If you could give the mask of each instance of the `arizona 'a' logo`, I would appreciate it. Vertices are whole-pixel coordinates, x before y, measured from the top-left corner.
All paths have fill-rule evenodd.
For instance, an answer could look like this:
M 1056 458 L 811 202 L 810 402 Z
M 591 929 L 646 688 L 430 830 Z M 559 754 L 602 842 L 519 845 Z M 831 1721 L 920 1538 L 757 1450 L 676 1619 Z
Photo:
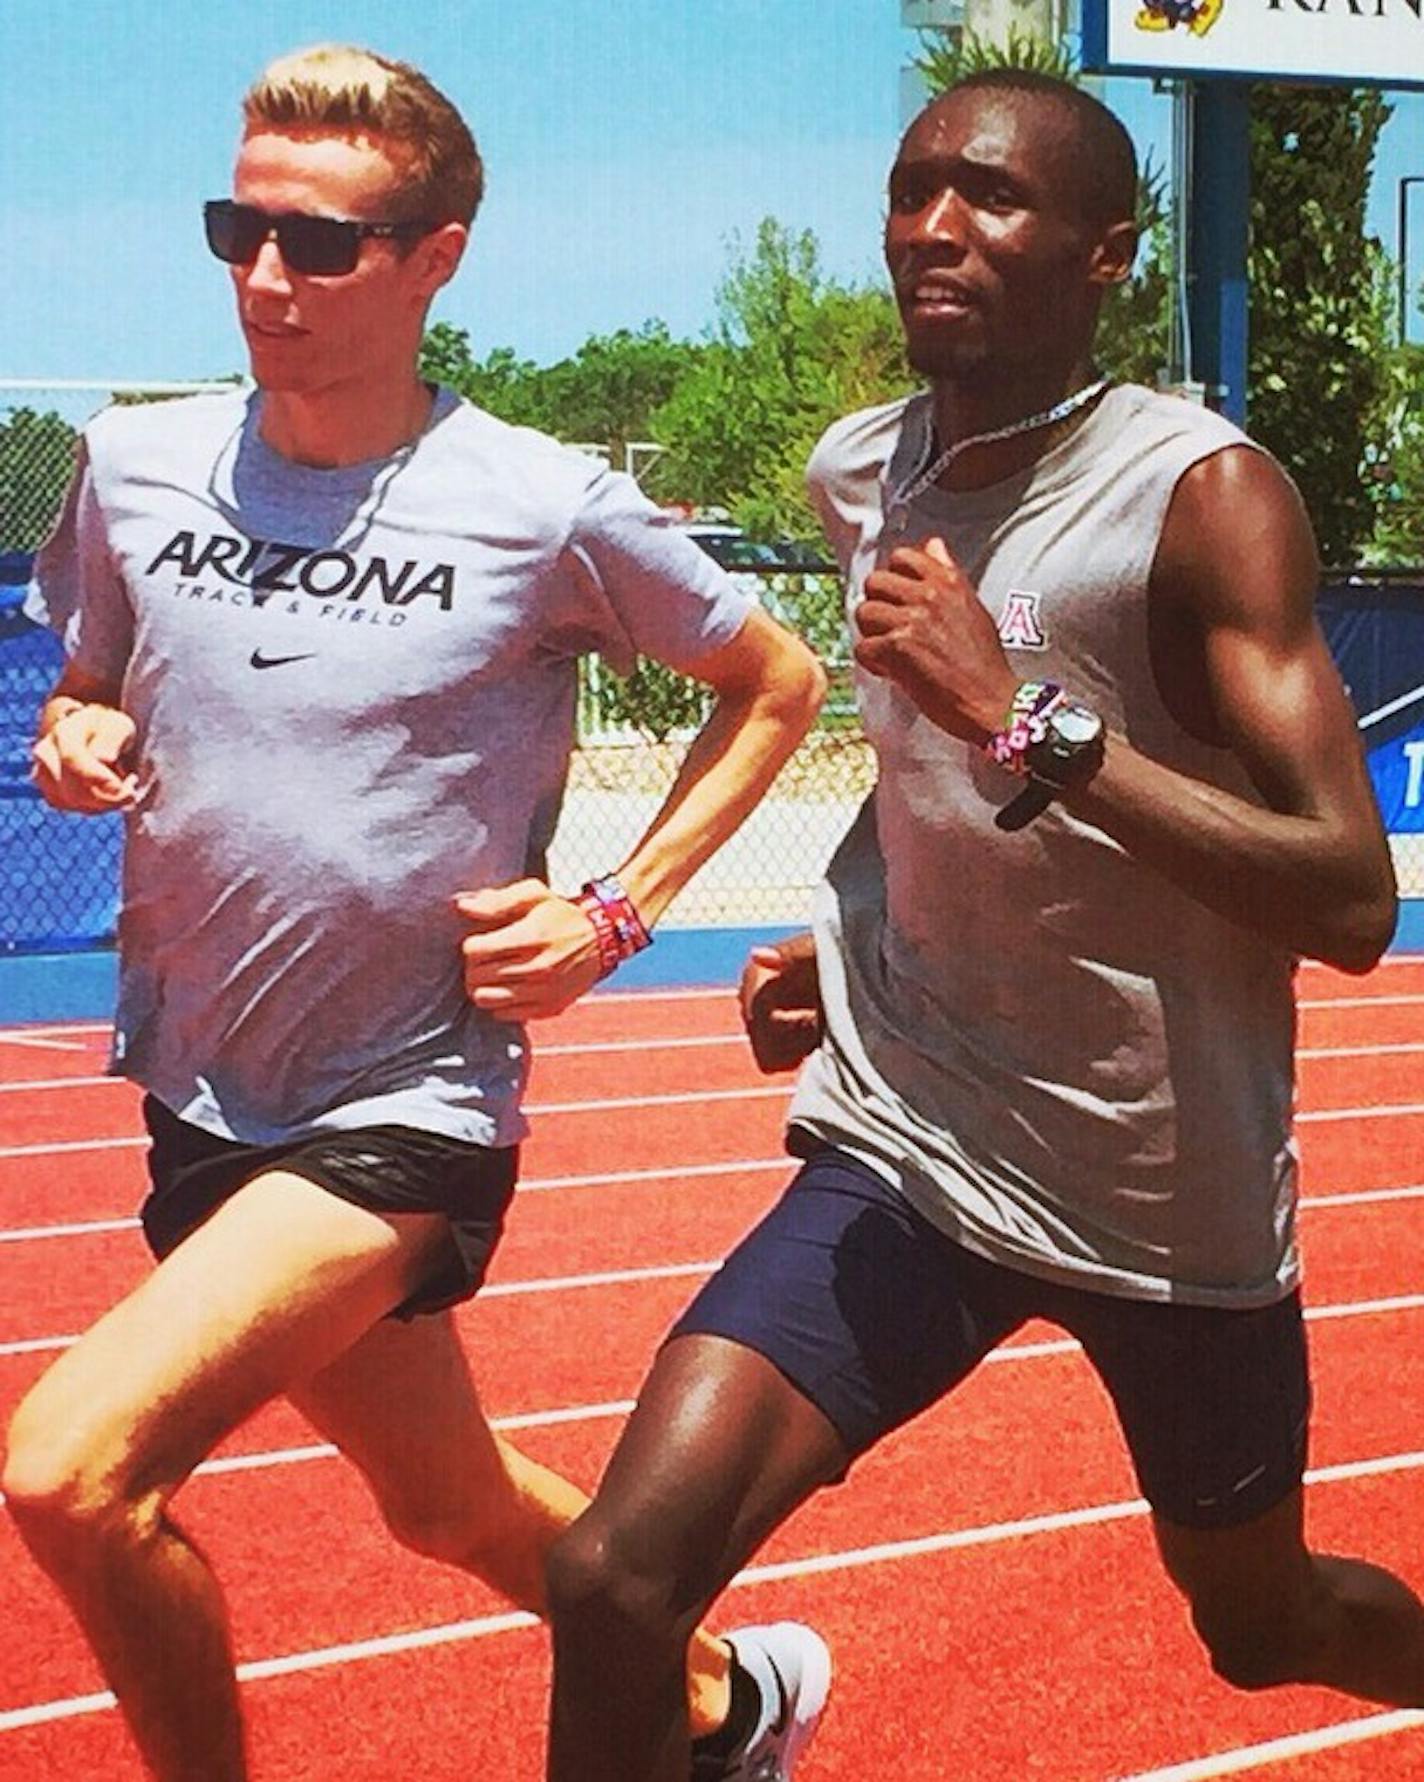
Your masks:
M 1012 590 L 1007 594 L 998 625 L 998 635 L 1004 646 L 1025 649 L 1041 649 L 1046 647 L 1047 639 L 1039 618 L 1040 594 L 1031 592 Z
M 1151 32 L 1173 31 L 1179 25 L 1185 26 L 1193 35 L 1204 36 L 1216 22 L 1221 13 L 1224 0 L 1144 0 L 1134 19 L 1135 29 Z

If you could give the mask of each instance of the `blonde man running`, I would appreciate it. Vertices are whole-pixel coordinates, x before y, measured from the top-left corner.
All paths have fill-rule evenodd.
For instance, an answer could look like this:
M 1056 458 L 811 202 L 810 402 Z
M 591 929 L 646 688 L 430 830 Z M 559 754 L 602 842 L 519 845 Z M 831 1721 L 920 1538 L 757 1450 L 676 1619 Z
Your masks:
M 227 1618 L 214 1574 L 169 1513 L 172 1496 L 219 1440 L 272 1396 L 285 1393 L 360 1468 L 399 1541 L 482 1576 L 519 1604 L 542 1611 L 545 1548 L 583 1506 L 583 1494 L 491 1436 L 448 1310 L 479 1288 L 514 1187 L 527 1054 L 522 1022 L 562 1010 L 640 944 L 670 899 L 752 808 L 815 714 L 820 672 L 806 650 L 753 606 L 623 478 L 533 432 L 510 428 L 416 375 L 428 304 L 458 268 L 483 183 L 476 146 L 456 109 L 415 69 L 363 51 L 327 46 L 278 61 L 247 94 L 232 196 L 206 206 L 208 245 L 228 265 L 257 389 L 102 415 L 89 429 L 63 517 L 38 566 L 35 609 L 65 635 L 69 661 L 43 713 L 34 757 L 41 792 L 60 809 L 128 815 L 115 1068 L 145 1087 L 152 1184 L 142 1221 L 160 1266 L 46 1373 L 14 1418 L 3 1490 L 24 1539 L 79 1618 L 151 1773 L 167 1782 L 235 1782 L 247 1772 Z M 593 648 L 620 664 L 643 652 L 707 683 L 716 707 L 650 830 L 617 873 L 569 899 L 540 877 L 572 745 L 577 656 Z M 727 1644 L 699 1635 L 690 1663 L 693 1725 L 711 1735 L 726 1722 L 736 1669 Z M 823 1650 L 808 1631 L 784 1627 L 737 1636 L 748 1671 L 777 1651 L 783 1676 Z M 744 1743 L 730 1765 L 761 1761 Z

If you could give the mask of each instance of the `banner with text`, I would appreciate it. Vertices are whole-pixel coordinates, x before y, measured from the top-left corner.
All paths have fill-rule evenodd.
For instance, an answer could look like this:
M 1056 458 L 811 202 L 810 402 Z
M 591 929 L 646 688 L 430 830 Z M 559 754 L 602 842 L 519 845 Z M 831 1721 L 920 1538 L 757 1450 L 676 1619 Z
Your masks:
M 1083 54 L 1086 67 L 1103 71 L 1185 75 L 1200 78 L 1247 76 L 1403 87 L 1424 86 L 1424 0 L 1083 0 Z

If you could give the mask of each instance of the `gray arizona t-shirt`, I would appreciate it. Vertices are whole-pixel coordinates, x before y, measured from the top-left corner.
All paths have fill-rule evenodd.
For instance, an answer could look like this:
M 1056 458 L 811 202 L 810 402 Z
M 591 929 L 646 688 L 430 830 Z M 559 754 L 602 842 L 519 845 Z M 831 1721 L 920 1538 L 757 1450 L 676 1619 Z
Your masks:
M 622 668 L 639 652 L 684 668 L 736 635 L 750 603 L 628 480 L 532 431 L 509 427 L 443 391 L 421 438 L 390 459 L 329 471 L 278 457 L 259 437 L 260 397 L 236 393 L 105 412 L 86 431 L 84 456 L 56 534 L 41 553 L 29 610 L 58 629 L 78 667 L 116 682 L 138 729 L 139 804 L 127 823 L 115 1064 L 181 1117 L 220 1135 L 266 1144 L 317 1128 L 394 1122 L 499 1146 L 523 1136 L 518 1104 L 527 1069 L 523 1031 L 479 1014 L 463 996 L 455 894 L 539 872 L 559 806 L 573 734 L 577 657 L 595 649 Z

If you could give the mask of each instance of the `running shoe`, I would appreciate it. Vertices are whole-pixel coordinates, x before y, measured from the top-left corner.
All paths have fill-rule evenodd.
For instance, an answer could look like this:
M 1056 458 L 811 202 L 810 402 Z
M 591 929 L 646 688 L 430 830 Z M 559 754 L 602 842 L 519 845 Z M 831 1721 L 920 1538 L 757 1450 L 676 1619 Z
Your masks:
M 813 1628 L 793 1622 L 780 1623 L 742 1628 L 726 1635 L 742 1666 L 758 1684 L 764 1704 L 761 1725 L 725 1775 L 725 1782 L 789 1782 L 799 1757 L 806 1751 L 817 1729 L 831 1687 L 831 1652 Z

